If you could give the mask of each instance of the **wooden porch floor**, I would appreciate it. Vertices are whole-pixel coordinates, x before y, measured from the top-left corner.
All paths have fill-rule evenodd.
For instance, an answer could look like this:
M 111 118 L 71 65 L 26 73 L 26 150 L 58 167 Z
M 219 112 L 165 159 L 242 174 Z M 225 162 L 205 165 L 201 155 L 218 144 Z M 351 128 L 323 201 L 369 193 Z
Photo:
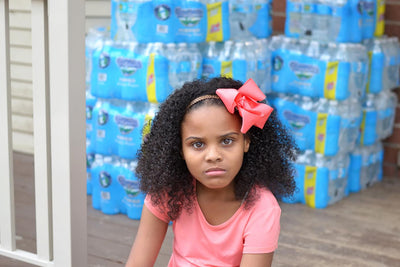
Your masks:
M 316 210 L 300 204 L 281 204 L 282 211 L 280 243 L 274 257 L 273 266 L 391 266 L 400 266 L 400 178 L 398 179 L 385 179 L 381 182 L 364 191 L 354 194 L 323 210 Z M 124 215 L 107 216 L 91 207 L 91 196 L 87 198 L 88 213 L 88 266 L 109 267 L 123 266 L 128 254 L 138 226 L 138 222 L 130 219 Z M 17 248 L 35 252 L 36 248 L 35 242 L 34 201 L 33 156 L 14 153 L 14 167 L 15 183 Z M 155 267 L 161 267 L 166 266 L 171 252 L 172 238 L 172 232 L 170 228 Z M 16 261 L 0 256 L 0 267 L 27 267 L 32 265 Z

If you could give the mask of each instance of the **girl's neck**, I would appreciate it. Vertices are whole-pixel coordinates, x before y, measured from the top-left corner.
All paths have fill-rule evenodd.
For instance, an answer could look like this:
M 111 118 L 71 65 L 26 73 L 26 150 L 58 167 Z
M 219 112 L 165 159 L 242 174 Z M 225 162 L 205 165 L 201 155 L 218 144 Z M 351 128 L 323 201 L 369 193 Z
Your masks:
M 198 199 L 200 195 L 201 199 L 206 199 L 209 201 L 235 201 L 236 199 L 234 189 L 234 184 L 232 183 L 228 186 L 224 188 L 218 189 L 211 189 L 206 187 L 197 181 L 196 182 L 196 192 Z

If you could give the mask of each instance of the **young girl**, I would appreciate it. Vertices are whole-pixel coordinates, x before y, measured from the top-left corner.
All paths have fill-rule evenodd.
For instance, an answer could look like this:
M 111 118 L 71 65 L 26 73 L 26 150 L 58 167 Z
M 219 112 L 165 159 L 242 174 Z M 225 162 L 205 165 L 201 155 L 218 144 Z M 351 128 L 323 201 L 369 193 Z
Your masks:
M 197 80 L 184 84 L 182 88 L 174 92 L 161 106 L 153 121 L 151 130 L 140 150 L 138 165 L 136 171 L 141 183 L 141 190 L 147 194 L 138 232 L 126 266 L 146 267 L 154 265 L 165 236 L 169 221 L 173 222 L 174 241 L 173 252 L 168 265 L 180 267 L 191 266 L 270 266 L 274 251 L 277 247 L 280 228 L 280 209 L 275 196 L 290 196 L 295 188 L 291 163 L 295 158 L 295 151 L 292 140 L 278 120 L 276 114 L 265 102 L 265 96 L 252 80 L 243 83 L 227 78 L 215 78 L 208 81 Z

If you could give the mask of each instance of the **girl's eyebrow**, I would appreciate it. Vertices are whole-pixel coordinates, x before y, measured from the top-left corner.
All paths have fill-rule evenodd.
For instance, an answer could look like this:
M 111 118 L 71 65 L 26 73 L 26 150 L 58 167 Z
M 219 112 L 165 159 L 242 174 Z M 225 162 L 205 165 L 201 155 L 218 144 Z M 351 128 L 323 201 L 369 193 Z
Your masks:
M 187 137 L 184 141 L 187 141 L 193 139 L 194 140 L 198 140 L 202 138 L 200 137 L 191 136 Z
M 237 132 L 230 132 L 225 134 L 220 136 L 220 138 L 224 138 L 228 136 L 235 135 L 239 135 L 239 133 Z M 189 140 L 198 140 L 202 139 L 201 137 L 191 136 L 188 137 L 184 140 L 185 142 Z

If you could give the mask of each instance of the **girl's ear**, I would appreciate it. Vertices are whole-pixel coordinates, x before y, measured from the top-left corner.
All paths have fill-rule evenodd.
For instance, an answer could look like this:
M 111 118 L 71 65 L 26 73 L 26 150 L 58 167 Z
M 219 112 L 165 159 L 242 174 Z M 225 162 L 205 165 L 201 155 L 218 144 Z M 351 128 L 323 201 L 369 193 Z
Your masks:
M 244 137 L 244 151 L 245 153 L 248 152 L 249 148 L 251 142 L 249 136 L 245 134 Z

